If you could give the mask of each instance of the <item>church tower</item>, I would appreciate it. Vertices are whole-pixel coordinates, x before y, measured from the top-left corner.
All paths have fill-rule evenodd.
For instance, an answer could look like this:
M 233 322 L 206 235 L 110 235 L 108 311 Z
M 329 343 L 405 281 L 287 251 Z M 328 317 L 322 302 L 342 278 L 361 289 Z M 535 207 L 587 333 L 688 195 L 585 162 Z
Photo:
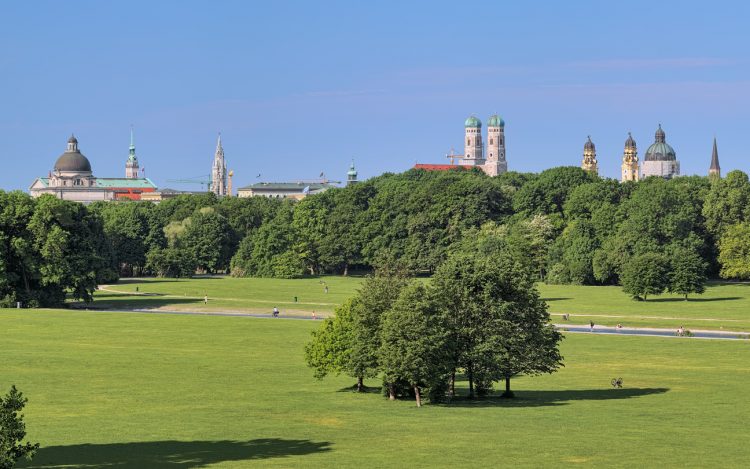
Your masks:
M 211 190 L 218 196 L 225 196 L 227 193 L 227 172 L 221 138 L 221 134 L 219 134 L 217 144 L 212 170 L 211 179 Z
M 130 138 L 129 155 L 126 164 L 126 173 L 125 177 L 128 179 L 137 179 L 139 176 L 139 165 L 135 150 L 133 129 L 131 126 Z
M 465 120 L 465 149 L 462 164 L 470 166 L 480 166 L 485 163 L 483 151 L 483 145 L 481 131 L 482 124 L 480 120 L 473 116 L 471 116 Z
M 581 167 L 585 170 L 593 173 L 598 174 L 598 162 L 596 158 L 596 152 L 594 143 L 591 140 L 590 135 L 587 141 L 584 145 L 583 154 L 583 158 Z
M 629 131 L 625 146 L 623 156 L 621 179 L 622 182 L 629 181 L 637 181 L 640 179 L 639 174 L 639 168 L 636 143 L 632 138 L 632 136 Z
M 711 162 L 709 172 L 709 178 L 721 178 L 721 171 L 719 163 L 718 153 L 717 148 L 716 139 L 714 136 Z
M 507 164 L 505 151 L 504 128 L 504 122 L 502 118 L 496 114 L 489 118 L 487 125 L 488 132 L 487 151 L 487 160 L 484 166 L 484 171 L 491 176 L 495 176 L 507 172 Z
M 347 182 L 346 184 L 347 186 L 355 184 L 358 182 L 357 179 L 358 174 L 355 168 L 354 163 L 352 160 L 349 171 L 347 173 Z

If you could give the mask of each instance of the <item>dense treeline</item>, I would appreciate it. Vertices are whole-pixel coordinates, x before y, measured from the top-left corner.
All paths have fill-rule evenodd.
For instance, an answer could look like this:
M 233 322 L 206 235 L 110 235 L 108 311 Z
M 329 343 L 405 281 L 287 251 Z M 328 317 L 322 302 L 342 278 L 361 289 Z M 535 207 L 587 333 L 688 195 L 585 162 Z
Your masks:
M 731 171 L 725 178 L 681 177 L 669 181 L 658 178 L 626 183 L 600 178 L 575 167 L 557 167 L 535 174 L 508 173 L 492 179 L 479 171 L 426 172 L 414 169 L 401 174 L 386 174 L 345 188 L 333 189 L 298 201 L 260 198 L 217 198 L 210 194 L 182 196 L 155 205 L 147 202 L 96 203 L 87 207 L 47 198 L 34 200 L 22 193 L 0 193 L 0 298 L 4 303 L 59 304 L 67 291 L 77 298 L 89 299 L 96 282 L 137 275 L 188 276 L 198 272 L 227 272 L 237 276 L 291 277 L 325 273 L 346 274 L 353 269 L 367 271 L 380 266 L 395 266 L 413 273 L 433 274 L 468 231 L 491 222 L 505 231 L 517 255 L 528 257 L 539 279 L 557 283 L 622 284 L 634 297 L 645 298 L 666 289 L 680 294 L 700 293 L 705 277 L 750 279 L 750 183 L 745 172 Z

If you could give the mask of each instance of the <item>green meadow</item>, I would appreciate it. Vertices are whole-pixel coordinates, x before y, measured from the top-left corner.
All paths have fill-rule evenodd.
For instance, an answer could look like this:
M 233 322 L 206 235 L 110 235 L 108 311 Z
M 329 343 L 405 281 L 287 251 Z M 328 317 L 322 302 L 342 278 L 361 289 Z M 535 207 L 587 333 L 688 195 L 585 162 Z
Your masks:
M 317 322 L 243 317 L 47 310 L 0 310 L 0 336 L 5 358 L 0 369 L 0 383 L 5 389 L 14 382 L 30 400 L 25 412 L 30 438 L 43 445 L 30 467 L 44 468 L 353 467 L 746 467 L 750 451 L 750 405 L 746 400 L 750 360 L 750 342 L 696 339 L 568 334 L 561 345 L 566 366 L 554 375 L 519 378 L 512 381 L 519 398 L 507 401 L 496 397 L 415 408 L 413 401 L 388 402 L 376 389 L 362 395 L 349 390 L 354 381 L 344 376 L 315 380 L 303 360 L 303 346 Z M 610 379 L 622 376 L 624 389 L 611 389 Z M 366 383 L 376 388 L 377 379 Z
M 354 293 L 361 282 L 361 277 L 326 276 L 318 278 L 291 279 L 235 278 L 160 279 L 125 279 L 98 292 L 92 306 L 101 309 L 126 309 L 143 308 L 176 311 L 205 311 L 244 312 L 268 314 L 275 305 L 281 309 L 282 315 L 310 317 L 313 311 L 320 317 L 325 316 Z M 713 282 L 709 284 L 704 295 L 693 295 L 687 302 L 680 296 L 667 294 L 651 297 L 646 301 L 635 301 L 621 291 L 621 287 L 605 286 L 538 285 L 541 295 L 547 302 L 554 322 L 562 323 L 562 314 L 570 314 L 570 324 L 588 324 L 590 320 L 597 324 L 613 326 L 619 323 L 624 326 L 643 327 L 678 328 L 737 331 L 750 331 L 750 283 Z M 204 304 L 205 295 L 209 297 L 208 302 Z

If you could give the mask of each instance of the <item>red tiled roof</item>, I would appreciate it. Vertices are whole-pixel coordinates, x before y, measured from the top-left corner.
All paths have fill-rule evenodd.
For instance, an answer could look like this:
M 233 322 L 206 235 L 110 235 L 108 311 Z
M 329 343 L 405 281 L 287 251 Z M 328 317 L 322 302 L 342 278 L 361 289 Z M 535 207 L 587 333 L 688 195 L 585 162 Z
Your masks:
M 421 169 L 429 171 L 447 171 L 453 169 L 467 169 L 467 167 L 461 165 L 441 164 L 415 164 L 414 169 Z

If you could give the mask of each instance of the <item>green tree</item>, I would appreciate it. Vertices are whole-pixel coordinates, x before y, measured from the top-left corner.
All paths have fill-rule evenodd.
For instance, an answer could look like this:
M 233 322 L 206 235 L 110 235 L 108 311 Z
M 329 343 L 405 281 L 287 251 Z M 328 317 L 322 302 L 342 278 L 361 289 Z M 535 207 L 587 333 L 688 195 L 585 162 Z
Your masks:
M 26 436 L 26 427 L 24 421 L 24 416 L 21 412 L 28 401 L 18 389 L 12 385 L 10 391 L 4 397 L 0 397 L 0 469 L 10 469 L 14 467 L 17 462 L 23 459 L 31 460 L 35 453 L 39 447 L 39 443 L 33 444 L 29 442 L 23 443 L 23 441 Z
M 718 240 L 727 227 L 741 222 L 750 221 L 750 182 L 746 173 L 738 170 L 728 172 L 724 178 L 714 180 L 706 196 L 702 211 L 708 229 Z
M 151 249 L 148 253 L 146 267 L 160 277 L 181 278 L 190 278 L 196 271 L 196 264 L 188 251 L 182 249 L 171 247 L 159 248 Z
M 214 272 L 228 269 L 231 257 L 229 252 L 230 246 L 229 226 L 225 218 L 210 206 L 201 209 L 191 217 L 191 221 L 187 227 L 181 240 L 181 247 L 188 252 L 198 268 L 208 272 Z
M 721 269 L 720 274 L 722 278 L 726 278 L 741 279 L 745 280 L 750 279 L 750 223 L 739 223 L 737 224 L 728 226 L 721 237 L 719 243 L 719 254 L 718 259 L 721 265 Z
M 703 260 L 695 251 L 688 249 L 681 248 L 673 250 L 670 254 L 670 266 L 668 290 L 672 293 L 683 295 L 686 301 L 690 293 L 702 294 L 705 290 L 707 264 Z
M 451 368 L 450 356 L 446 344 L 448 338 L 446 329 L 441 322 L 441 317 L 438 310 L 430 300 L 427 289 L 421 282 L 414 282 L 404 288 L 392 308 L 383 315 L 381 333 L 381 346 L 379 352 L 380 365 L 389 390 L 389 398 L 395 398 L 395 383 L 406 382 L 414 392 L 417 407 L 421 407 L 423 388 L 436 389 L 444 392 L 444 384 Z
M 656 253 L 650 252 L 634 256 L 625 263 L 621 276 L 622 287 L 624 292 L 631 295 L 635 299 L 640 299 L 647 300 L 647 295 L 655 295 L 664 292 L 668 285 L 668 261 L 664 255 Z
M 348 374 L 357 379 L 357 388 L 360 392 L 364 390 L 363 376 L 358 376 L 352 365 L 351 354 L 354 338 L 354 323 L 352 313 L 354 299 L 350 299 L 336 308 L 334 316 L 324 320 L 320 327 L 312 332 L 312 339 L 305 347 L 305 358 L 309 367 L 313 368 L 315 377 L 321 379 L 330 374 Z

